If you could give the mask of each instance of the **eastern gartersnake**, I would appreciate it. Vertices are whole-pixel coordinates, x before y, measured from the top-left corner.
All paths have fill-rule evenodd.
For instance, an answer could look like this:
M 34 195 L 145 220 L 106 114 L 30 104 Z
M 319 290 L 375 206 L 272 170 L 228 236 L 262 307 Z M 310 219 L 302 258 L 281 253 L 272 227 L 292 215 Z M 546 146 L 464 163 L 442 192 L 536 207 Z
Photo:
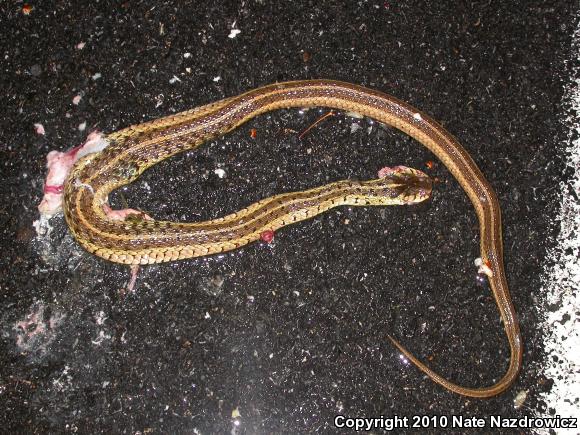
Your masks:
M 356 113 L 395 127 L 416 139 L 439 157 L 467 193 L 476 210 L 480 228 L 480 252 L 503 323 L 511 350 L 510 362 L 506 374 L 493 386 L 482 388 L 466 388 L 448 381 L 427 367 L 389 335 L 389 338 L 399 350 L 433 380 L 451 391 L 473 397 L 488 397 L 501 393 L 513 383 L 521 366 L 522 346 L 516 314 L 512 304 L 504 272 L 500 208 L 494 191 L 469 155 L 451 134 L 429 117 L 410 106 L 386 94 L 347 83 L 324 80 L 306 80 L 269 85 L 186 112 L 126 128 L 105 137 L 109 145 L 103 151 L 83 157 L 74 167 L 66 182 L 63 207 L 66 220 L 76 239 L 89 251 L 111 261 L 128 264 L 143 264 L 195 257 L 234 249 L 259 238 L 261 231 L 275 229 L 341 204 L 359 205 L 385 203 L 380 192 L 399 197 L 400 202 L 411 202 L 414 196 L 430 190 L 430 183 L 418 173 L 399 171 L 408 184 L 401 188 L 400 178 L 387 186 L 380 180 L 365 183 L 341 182 L 304 192 L 278 195 L 259 202 L 237 213 L 210 222 L 187 224 L 142 219 L 119 221 L 108 219 L 103 209 L 110 192 L 133 181 L 147 168 L 179 152 L 191 149 L 212 138 L 223 135 L 257 115 L 280 108 L 323 106 Z

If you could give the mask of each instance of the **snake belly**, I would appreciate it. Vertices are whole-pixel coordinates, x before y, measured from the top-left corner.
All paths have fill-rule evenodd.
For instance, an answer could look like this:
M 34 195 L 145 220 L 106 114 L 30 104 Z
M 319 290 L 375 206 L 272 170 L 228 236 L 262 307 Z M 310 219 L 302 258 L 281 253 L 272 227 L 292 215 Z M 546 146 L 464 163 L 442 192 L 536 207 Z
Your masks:
M 433 119 L 409 105 L 389 95 L 353 84 L 329 80 L 305 80 L 273 84 L 185 112 L 123 129 L 105 136 L 109 146 L 100 152 L 83 157 L 72 170 L 65 184 L 63 207 L 66 221 L 77 241 L 90 252 L 112 261 L 130 264 L 169 261 L 233 249 L 256 239 L 261 229 L 286 225 L 289 218 L 313 215 L 320 207 L 321 211 L 341 204 L 337 198 L 349 198 L 352 205 L 380 196 L 370 193 L 370 186 L 341 184 L 323 186 L 317 190 L 289 194 L 278 199 L 282 204 L 260 202 L 230 216 L 205 223 L 184 224 L 162 221 L 111 221 L 102 210 L 110 192 L 135 180 L 144 170 L 177 153 L 195 148 L 204 142 L 223 135 L 256 116 L 277 109 L 297 107 L 326 107 L 357 113 L 394 127 L 416 139 L 436 155 L 455 177 L 472 202 L 479 220 L 481 258 L 488 270 L 488 278 L 505 330 L 511 352 L 508 369 L 500 380 L 488 387 L 474 388 L 460 386 L 439 375 L 416 358 L 394 338 L 387 336 L 401 352 L 431 379 L 449 390 L 462 395 L 483 398 L 494 396 L 506 390 L 515 380 L 521 367 L 523 348 L 517 319 L 504 273 L 500 206 L 494 191 L 470 156 L 454 137 Z M 301 204 L 303 212 L 292 215 L 291 204 Z M 419 190 L 428 188 L 423 181 L 414 181 Z M 252 215 L 254 225 L 247 225 L 246 219 Z M 403 193 L 402 202 L 409 201 Z M 360 189 L 367 190 L 360 197 Z

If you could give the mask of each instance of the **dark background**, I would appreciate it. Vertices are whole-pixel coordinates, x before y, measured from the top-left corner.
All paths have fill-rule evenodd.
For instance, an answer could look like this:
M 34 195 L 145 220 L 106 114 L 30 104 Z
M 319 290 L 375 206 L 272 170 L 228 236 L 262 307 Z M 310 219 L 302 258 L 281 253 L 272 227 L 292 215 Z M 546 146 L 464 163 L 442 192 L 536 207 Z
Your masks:
M 337 413 L 357 417 L 432 415 L 521 416 L 550 410 L 537 396 L 552 385 L 542 374 L 540 271 L 556 230 L 557 184 L 562 179 L 566 105 L 562 100 L 571 72 L 572 1 L 459 2 L 309 1 L 256 1 L 236 2 L 31 2 L 32 12 L 26 16 L 19 1 L 0 4 L 1 90 L 0 162 L 2 175 L 0 282 L 0 427 L 7 432 L 288 433 L 334 432 L 332 421 Z M 431 201 L 420 206 L 338 209 L 278 232 L 273 245 L 259 243 L 230 254 L 143 268 L 134 293 L 121 296 L 129 276 L 128 269 L 90 256 L 73 241 L 60 215 L 52 220 L 53 231 L 38 239 L 32 226 L 42 192 L 46 153 L 78 145 L 94 129 L 106 132 L 187 109 L 277 81 L 332 77 L 391 93 L 430 114 L 462 141 L 497 192 L 503 209 L 506 270 L 525 342 L 524 367 L 516 384 L 504 394 L 488 400 L 469 399 L 447 392 L 401 361 L 385 335 L 391 333 L 446 377 L 466 386 L 491 385 L 506 369 L 510 351 L 490 291 L 475 281 L 479 234 L 475 214 L 463 191 L 436 158 L 416 142 L 390 128 L 339 113 L 299 139 L 298 135 L 327 110 L 287 110 L 261 116 L 221 139 L 160 164 L 110 200 L 118 207 L 138 207 L 158 218 L 187 221 L 218 217 L 275 193 L 303 189 L 345 178 L 372 178 L 383 165 L 407 164 L 439 178 Z M 522 390 L 530 390 L 524 406 L 515 410 L 513 399 Z M 33 123 L 43 123 L 47 136 L 35 135 Z M 233 23 L 242 33 L 228 39 Z M 213 172 L 219 167 L 227 172 L 223 180 Z M 71 103 L 76 94 L 84 96 L 77 107 Z M 76 126 L 87 121 L 84 133 Z

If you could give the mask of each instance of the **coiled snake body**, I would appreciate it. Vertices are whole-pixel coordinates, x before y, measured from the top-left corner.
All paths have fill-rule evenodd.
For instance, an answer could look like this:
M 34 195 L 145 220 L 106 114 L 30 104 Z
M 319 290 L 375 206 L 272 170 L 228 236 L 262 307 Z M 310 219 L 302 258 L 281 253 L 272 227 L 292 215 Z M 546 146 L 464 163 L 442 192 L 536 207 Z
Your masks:
M 115 221 L 108 218 L 103 208 L 111 191 L 136 179 L 145 169 L 181 151 L 192 149 L 212 138 L 223 135 L 257 115 L 277 109 L 296 107 L 328 107 L 360 114 L 392 126 L 412 136 L 435 154 L 456 178 L 473 203 L 479 220 L 480 236 L 480 252 L 505 329 L 511 352 L 510 362 L 506 373 L 495 385 L 482 388 L 462 387 L 447 380 L 423 364 L 393 338 L 388 337 L 402 353 L 433 380 L 451 391 L 473 397 L 488 397 L 501 393 L 513 383 L 521 366 L 522 348 L 517 318 L 511 300 L 504 272 L 500 208 L 494 191 L 469 155 L 451 134 L 429 117 L 409 105 L 383 93 L 343 82 L 324 80 L 306 80 L 269 85 L 176 115 L 129 127 L 106 136 L 108 146 L 103 151 L 83 157 L 74 167 L 65 184 L 63 208 L 66 220 L 74 236 L 87 250 L 108 260 L 128 264 L 143 264 L 187 258 L 231 250 L 258 239 L 264 230 L 273 230 L 296 221 L 305 219 L 337 205 L 372 205 L 415 202 L 424 199 L 430 191 L 430 182 L 422 173 L 406 168 L 393 171 L 384 178 L 363 183 L 344 181 L 303 192 L 278 195 L 259 202 L 241 211 L 217 220 L 200 223 L 178 223 L 141 219 Z

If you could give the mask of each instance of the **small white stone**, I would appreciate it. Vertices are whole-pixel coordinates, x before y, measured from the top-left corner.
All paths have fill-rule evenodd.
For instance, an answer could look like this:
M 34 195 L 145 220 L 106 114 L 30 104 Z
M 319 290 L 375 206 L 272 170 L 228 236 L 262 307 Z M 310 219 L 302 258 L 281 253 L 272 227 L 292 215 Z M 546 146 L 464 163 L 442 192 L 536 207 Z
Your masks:
M 236 37 L 237 35 L 241 33 L 241 30 L 237 29 L 231 29 L 230 34 L 229 33 L 228 38 L 232 39 Z
M 514 399 L 514 409 L 518 409 L 523 406 L 523 405 L 526 400 L 528 394 L 528 390 L 523 390 L 518 393 Z

